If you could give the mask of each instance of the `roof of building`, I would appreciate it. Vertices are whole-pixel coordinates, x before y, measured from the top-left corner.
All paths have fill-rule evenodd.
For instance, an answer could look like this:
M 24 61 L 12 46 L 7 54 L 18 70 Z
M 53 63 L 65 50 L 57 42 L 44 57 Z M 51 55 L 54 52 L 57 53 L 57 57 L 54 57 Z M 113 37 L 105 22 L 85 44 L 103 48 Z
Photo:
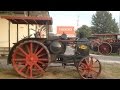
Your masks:
M 47 24 L 48 25 L 52 25 L 53 22 L 51 17 L 43 17 L 29 16 L 30 17 L 22 16 L 2 16 L 0 17 L 6 19 L 14 24 L 33 24 L 46 25 Z

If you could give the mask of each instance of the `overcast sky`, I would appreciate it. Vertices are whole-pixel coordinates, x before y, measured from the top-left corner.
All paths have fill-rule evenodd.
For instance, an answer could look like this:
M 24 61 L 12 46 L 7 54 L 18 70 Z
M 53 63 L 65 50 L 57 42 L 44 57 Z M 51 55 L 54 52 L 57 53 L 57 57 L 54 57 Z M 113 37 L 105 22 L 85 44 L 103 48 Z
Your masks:
M 49 11 L 50 15 L 53 19 L 53 32 L 56 33 L 56 27 L 59 26 L 74 26 L 76 29 L 77 26 L 77 22 L 79 16 L 78 27 L 79 27 L 83 25 L 91 26 L 92 24 L 91 25 L 92 15 L 96 13 L 96 11 Z M 112 17 L 115 18 L 117 23 L 119 23 L 119 19 L 120 11 L 110 11 L 111 14 L 112 12 Z

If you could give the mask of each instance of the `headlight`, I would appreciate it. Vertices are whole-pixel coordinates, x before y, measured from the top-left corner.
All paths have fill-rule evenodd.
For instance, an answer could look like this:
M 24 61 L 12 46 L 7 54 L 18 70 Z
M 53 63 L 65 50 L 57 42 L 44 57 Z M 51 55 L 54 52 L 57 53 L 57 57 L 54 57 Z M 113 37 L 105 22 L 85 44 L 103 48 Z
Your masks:
M 80 45 L 79 48 L 82 49 L 87 49 L 87 46 L 85 45 Z

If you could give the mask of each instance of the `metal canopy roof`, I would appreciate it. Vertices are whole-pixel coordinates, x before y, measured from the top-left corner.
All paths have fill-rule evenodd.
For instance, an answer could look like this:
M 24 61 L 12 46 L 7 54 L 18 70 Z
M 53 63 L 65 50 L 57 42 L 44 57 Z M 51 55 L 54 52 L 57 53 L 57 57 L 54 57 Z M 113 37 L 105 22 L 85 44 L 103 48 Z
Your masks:
M 91 34 L 94 36 L 115 36 L 120 35 L 120 34 Z
M 47 24 L 48 25 L 52 25 L 52 18 L 50 17 L 42 17 L 28 16 L 29 17 L 23 16 L 2 16 L 0 17 L 8 20 L 14 24 L 33 24 L 46 25 Z

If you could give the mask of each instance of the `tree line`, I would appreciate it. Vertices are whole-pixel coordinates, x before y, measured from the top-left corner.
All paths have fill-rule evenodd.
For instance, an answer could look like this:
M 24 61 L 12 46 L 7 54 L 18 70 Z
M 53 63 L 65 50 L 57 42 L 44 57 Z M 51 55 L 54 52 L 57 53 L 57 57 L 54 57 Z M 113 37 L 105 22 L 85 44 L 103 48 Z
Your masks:
M 92 22 L 92 26 L 90 27 L 86 26 L 88 25 L 83 25 L 76 30 L 76 34 L 77 33 L 81 32 L 84 33 L 85 37 L 90 37 L 92 33 L 93 34 L 105 34 L 109 33 L 110 34 L 114 34 L 119 33 L 118 23 L 115 21 L 115 18 L 112 18 L 112 14 L 108 11 L 97 11 L 95 12 L 97 13 L 93 14 L 91 24 Z

